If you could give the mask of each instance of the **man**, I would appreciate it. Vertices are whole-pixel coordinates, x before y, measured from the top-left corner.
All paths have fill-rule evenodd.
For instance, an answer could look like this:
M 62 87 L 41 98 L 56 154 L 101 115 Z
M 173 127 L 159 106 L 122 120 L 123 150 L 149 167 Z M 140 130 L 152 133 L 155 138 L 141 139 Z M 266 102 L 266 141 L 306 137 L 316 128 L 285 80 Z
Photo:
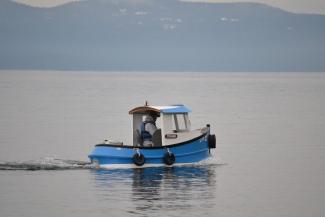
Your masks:
M 147 115 L 141 125 L 141 135 L 143 142 L 143 146 L 148 147 L 152 146 L 152 137 L 154 133 L 157 129 L 155 122 L 156 120 L 156 116 L 152 115 Z

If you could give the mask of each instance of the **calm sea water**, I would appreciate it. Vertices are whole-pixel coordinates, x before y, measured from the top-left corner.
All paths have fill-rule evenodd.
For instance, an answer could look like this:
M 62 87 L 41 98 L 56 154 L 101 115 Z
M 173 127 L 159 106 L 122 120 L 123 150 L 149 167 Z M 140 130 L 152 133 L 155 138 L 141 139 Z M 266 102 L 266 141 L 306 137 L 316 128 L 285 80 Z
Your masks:
M 71 217 L 92 216 L 202 216 L 249 217 L 256 216 L 271 217 L 324 216 L 325 210 L 325 73 L 142 73 L 23 71 L 0 71 L 0 216 L 10 217 L 25 216 L 67 216 Z M 131 139 L 131 124 L 128 112 L 131 108 L 144 104 L 145 100 L 154 105 L 184 103 L 194 111 L 190 115 L 193 128 L 199 128 L 209 123 L 217 137 L 217 146 L 212 158 L 200 164 L 186 167 L 134 169 L 96 170 L 89 166 L 87 156 L 94 145 L 108 138 L 122 140 L 127 144 Z

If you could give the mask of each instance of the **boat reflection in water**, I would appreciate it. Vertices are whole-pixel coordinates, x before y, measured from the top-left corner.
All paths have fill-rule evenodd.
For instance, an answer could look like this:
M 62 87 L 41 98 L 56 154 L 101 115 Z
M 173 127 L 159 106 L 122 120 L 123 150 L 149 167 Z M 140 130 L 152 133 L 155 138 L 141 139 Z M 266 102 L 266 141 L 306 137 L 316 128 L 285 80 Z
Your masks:
M 205 166 L 167 167 L 143 168 L 134 169 L 104 170 L 94 170 L 95 184 L 101 202 L 111 213 L 128 215 L 132 214 L 144 216 L 157 216 L 169 214 L 175 215 L 176 213 L 180 214 L 191 213 L 192 216 L 196 213 L 202 213 L 202 209 L 206 209 L 204 213 L 210 214 L 214 213 L 212 209 L 215 205 L 216 179 L 216 165 L 203 165 Z

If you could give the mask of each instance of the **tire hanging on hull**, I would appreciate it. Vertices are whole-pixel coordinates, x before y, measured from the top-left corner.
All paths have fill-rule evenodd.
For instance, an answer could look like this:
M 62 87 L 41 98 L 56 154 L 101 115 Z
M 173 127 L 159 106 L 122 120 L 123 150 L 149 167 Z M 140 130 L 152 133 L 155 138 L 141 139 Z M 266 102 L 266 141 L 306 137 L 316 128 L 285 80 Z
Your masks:
M 143 154 L 139 153 L 135 153 L 133 156 L 133 160 L 134 164 L 138 166 L 142 166 L 145 162 L 145 158 Z
M 216 148 L 216 138 L 214 134 L 210 134 L 208 137 L 208 143 L 209 149 Z
M 165 164 L 167 165 L 171 165 L 175 163 L 175 155 L 173 153 L 169 152 L 168 152 L 164 154 L 164 158 L 163 159 Z

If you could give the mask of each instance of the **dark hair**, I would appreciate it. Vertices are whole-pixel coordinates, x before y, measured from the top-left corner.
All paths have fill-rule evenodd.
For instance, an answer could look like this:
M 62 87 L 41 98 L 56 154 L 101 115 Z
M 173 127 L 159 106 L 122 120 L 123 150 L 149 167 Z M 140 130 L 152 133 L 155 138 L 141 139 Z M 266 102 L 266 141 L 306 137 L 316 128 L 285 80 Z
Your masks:
M 159 114 L 159 113 L 150 112 L 148 115 L 150 115 L 152 118 L 157 119 L 157 117 L 161 116 Z

